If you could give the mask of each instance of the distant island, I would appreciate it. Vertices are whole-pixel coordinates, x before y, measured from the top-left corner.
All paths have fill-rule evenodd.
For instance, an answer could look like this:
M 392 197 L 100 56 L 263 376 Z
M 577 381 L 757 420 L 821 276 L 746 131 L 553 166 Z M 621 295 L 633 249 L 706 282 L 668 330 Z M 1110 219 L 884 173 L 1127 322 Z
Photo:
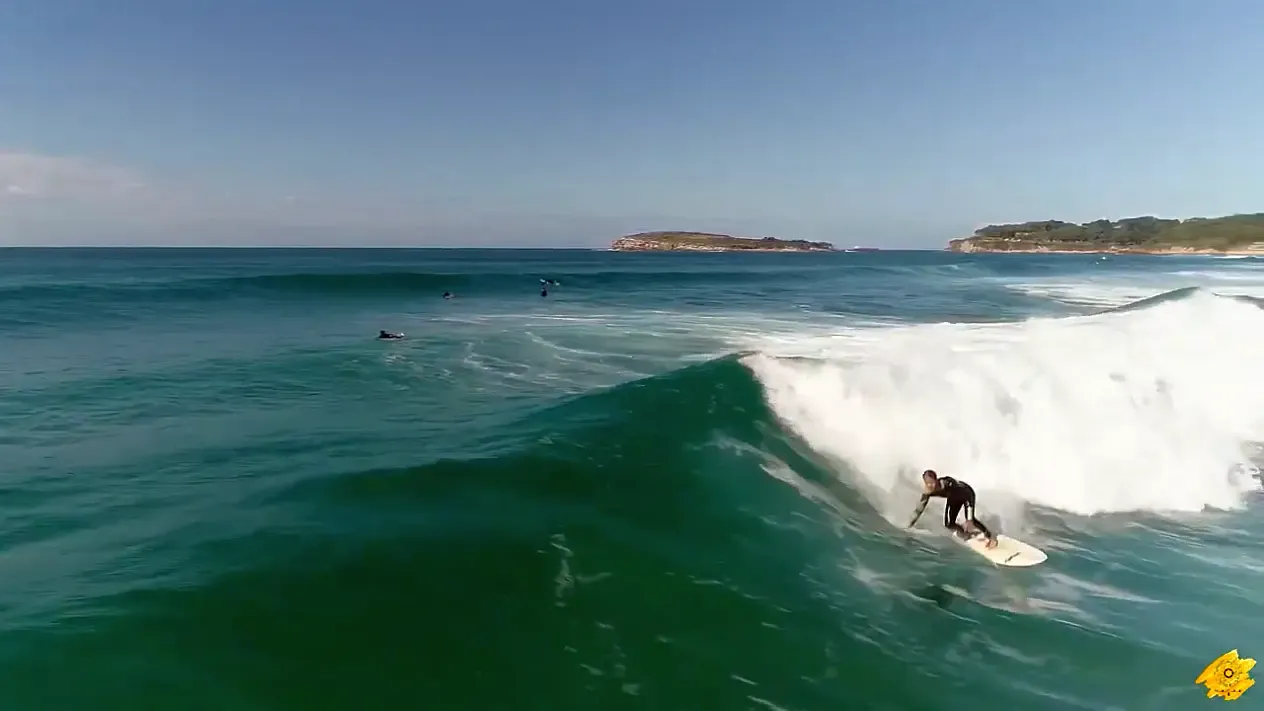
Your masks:
M 1103 219 L 1081 224 L 1053 220 L 989 226 L 976 230 L 973 236 L 949 241 L 947 251 L 959 252 L 1116 253 L 1153 254 L 1258 254 L 1264 257 L 1264 213 L 1234 215 L 1216 218 L 1164 219 L 1148 216 L 1131 218 L 1114 221 Z
M 691 251 L 714 252 L 743 251 L 836 251 L 831 243 L 800 240 L 784 240 L 770 237 L 758 238 L 745 238 L 722 234 L 678 231 L 659 231 L 631 234 L 614 240 L 611 247 L 612 251 Z

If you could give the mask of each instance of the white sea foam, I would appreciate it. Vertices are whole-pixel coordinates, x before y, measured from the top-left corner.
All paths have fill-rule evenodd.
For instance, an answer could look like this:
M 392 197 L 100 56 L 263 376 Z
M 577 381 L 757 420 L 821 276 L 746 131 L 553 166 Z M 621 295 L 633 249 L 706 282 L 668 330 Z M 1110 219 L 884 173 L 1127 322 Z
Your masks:
M 1152 296 L 1163 289 L 1144 283 L 1114 283 L 1050 279 L 1007 284 L 1013 290 L 1030 295 L 1070 304 L 1101 307 L 1111 307 L 1120 306 Z
M 1000 280 L 1006 288 L 1026 294 L 1072 304 L 1107 307 L 1124 305 L 1168 290 L 1196 287 L 1222 294 L 1264 297 L 1264 272 L 1252 264 L 1228 265 L 1221 263 L 1202 269 L 1189 269 L 1172 272 L 1107 272 L 1086 278 L 1072 278 L 1065 276 Z
M 1035 319 L 1013 324 L 938 324 L 849 330 L 831 337 L 770 344 L 743 360 L 758 378 L 775 413 L 818 451 L 844 461 L 893 521 L 907 515 L 918 473 L 928 467 L 969 481 L 981 495 L 981 510 L 1015 524 L 1026 502 L 1080 514 L 1142 510 L 1173 511 L 1239 507 L 1246 491 L 1259 487 L 1250 470 L 1251 443 L 1264 439 L 1264 310 L 1237 300 L 1198 291 L 1188 297 L 1137 310 L 1063 319 Z
M 464 343 L 460 353 L 430 353 L 431 360 L 455 359 L 477 381 L 516 387 L 534 386 L 553 392 L 579 393 L 673 370 L 687 364 L 720 357 L 755 343 L 774 341 L 793 343 L 807 333 L 826 334 L 859 321 L 850 317 L 791 314 L 787 316 L 737 312 L 716 314 L 664 311 L 584 311 L 563 314 L 496 314 L 424 319 L 419 316 L 411 331 L 422 334 L 440 324 L 449 344 Z M 410 344 L 426 343 L 415 339 Z

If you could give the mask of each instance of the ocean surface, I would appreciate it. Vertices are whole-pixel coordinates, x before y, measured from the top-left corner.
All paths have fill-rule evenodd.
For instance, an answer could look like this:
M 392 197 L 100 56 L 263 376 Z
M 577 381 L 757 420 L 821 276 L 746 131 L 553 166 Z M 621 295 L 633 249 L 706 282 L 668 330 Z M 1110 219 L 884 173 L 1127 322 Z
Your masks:
M 1264 659 L 1264 511 L 1258 471 L 1264 426 L 1264 270 L 1259 259 L 894 252 L 822 254 L 645 254 L 592 251 L 0 249 L 0 708 L 5 711 L 439 709 L 1046 711 L 1218 708 L 1193 679 L 1228 649 Z M 936 500 L 913 531 L 904 530 L 924 467 L 973 484 L 984 522 L 1045 549 L 1049 561 L 1030 570 L 998 568 L 947 538 Z M 1249 690 L 1236 707 L 1261 708 L 1264 687 Z M 404 341 L 377 342 L 378 329 L 405 331 Z M 541 297 L 541 278 L 561 281 Z

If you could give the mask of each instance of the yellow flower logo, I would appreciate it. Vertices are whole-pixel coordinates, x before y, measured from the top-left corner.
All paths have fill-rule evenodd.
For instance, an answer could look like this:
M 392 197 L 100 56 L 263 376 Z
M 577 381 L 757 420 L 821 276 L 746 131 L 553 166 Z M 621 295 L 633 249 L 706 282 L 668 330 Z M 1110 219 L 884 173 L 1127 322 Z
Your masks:
M 1206 667 L 1194 683 L 1205 685 L 1208 690 L 1207 697 L 1221 696 L 1227 701 L 1236 700 L 1256 682 L 1249 677 L 1249 671 L 1257 664 L 1254 659 L 1240 658 L 1236 649 L 1222 655 Z

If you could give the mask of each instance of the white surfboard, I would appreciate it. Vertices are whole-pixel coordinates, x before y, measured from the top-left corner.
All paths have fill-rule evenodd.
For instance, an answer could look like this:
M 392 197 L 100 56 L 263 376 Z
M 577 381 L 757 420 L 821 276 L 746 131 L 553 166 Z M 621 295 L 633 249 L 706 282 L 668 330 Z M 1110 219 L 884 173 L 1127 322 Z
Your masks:
M 1047 560 L 1047 555 L 1041 550 L 1029 544 L 1002 534 L 997 535 L 998 546 L 990 549 L 986 547 L 987 538 L 980 536 L 972 538 L 968 541 L 964 541 L 953 535 L 955 540 L 997 565 L 1012 567 L 1028 567 L 1037 565 Z

